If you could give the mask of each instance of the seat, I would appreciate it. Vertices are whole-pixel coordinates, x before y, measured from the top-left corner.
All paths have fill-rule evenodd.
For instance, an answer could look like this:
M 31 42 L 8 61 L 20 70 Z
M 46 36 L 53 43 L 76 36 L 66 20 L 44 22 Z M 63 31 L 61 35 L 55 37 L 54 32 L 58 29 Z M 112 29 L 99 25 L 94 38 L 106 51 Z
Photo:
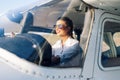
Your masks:
M 104 40 L 106 43 L 110 48 L 111 53 L 109 54 L 110 56 L 108 57 L 117 57 L 117 53 L 114 41 L 112 35 L 112 33 L 111 32 L 107 32 L 105 33 L 104 34 Z

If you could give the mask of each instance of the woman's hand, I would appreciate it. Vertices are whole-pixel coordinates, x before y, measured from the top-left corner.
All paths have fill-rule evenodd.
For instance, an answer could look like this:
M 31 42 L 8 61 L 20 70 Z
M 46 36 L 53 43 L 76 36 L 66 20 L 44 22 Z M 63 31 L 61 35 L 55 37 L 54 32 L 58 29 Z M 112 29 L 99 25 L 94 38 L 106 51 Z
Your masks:
M 60 62 L 60 57 L 58 56 L 52 56 L 52 63 L 55 64 L 59 64 Z

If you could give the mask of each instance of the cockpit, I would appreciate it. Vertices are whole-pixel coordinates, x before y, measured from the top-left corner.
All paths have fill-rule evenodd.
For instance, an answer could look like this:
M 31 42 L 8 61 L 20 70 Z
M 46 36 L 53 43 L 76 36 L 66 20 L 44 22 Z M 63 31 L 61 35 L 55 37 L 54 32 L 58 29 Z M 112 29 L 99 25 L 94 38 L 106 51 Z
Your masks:
M 60 39 L 55 33 L 54 27 L 53 26 L 55 23 L 58 17 L 62 16 L 66 16 L 73 20 L 74 25 L 74 29 L 73 34 L 74 38 L 78 40 L 80 43 L 80 40 L 84 24 L 85 13 L 85 9 L 83 4 L 78 0 L 74 1 L 74 2 L 70 0 L 54 0 L 39 6 L 32 7 L 34 8 L 28 10 L 24 12 L 22 11 L 12 12 L 8 14 L 8 12 L 5 16 L 12 25 L 11 24 L 12 28 L 14 25 L 19 28 L 19 31 L 12 31 L 6 33 L 3 35 L 5 36 L 0 38 L 0 47 L 18 56 L 19 57 L 36 64 L 39 65 L 47 66 L 51 66 L 51 55 L 52 57 L 51 46 L 59 39 Z M 71 66 L 72 67 L 78 67 L 82 66 L 82 61 L 80 61 L 82 57 L 82 53 L 81 51 L 81 54 L 75 57 L 75 59 L 78 59 L 80 63 L 80 65 Z M 13 32 L 15 35 L 11 37 L 11 32 Z M 70 66 L 66 66 L 69 67 L 71 67 Z M 81 8 L 80 6 L 81 3 Z M 82 51 L 82 47 L 81 50 Z M 73 58 L 72 60 L 74 60 Z M 60 65 L 59 67 L 61 67 Z M 62 67 L 64 67 L 63 65 Z

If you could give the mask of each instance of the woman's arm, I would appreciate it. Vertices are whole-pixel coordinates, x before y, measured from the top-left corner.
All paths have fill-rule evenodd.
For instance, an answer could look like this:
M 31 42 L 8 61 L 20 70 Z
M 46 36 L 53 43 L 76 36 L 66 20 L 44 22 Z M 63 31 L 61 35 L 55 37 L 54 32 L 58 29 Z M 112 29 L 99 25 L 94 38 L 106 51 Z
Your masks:
M 71 59 L 78 54 L 80 54 L 80 48 L 79 43 L 77 43 L 71 46 L 65 50 L 64 50 L 62 54 L 64 54 L 60 56 L 60 62 L 64 62 L 70 60 Z

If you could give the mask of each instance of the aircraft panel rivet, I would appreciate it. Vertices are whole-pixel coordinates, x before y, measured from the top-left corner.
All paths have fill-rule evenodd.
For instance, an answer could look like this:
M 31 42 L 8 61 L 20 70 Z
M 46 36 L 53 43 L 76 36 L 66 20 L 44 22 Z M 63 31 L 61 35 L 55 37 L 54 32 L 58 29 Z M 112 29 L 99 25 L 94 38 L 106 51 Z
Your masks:
M 36 72 L 33 72 L 34 75 L 36 75 Z
M 75 77 L 76 77 L 76 75 L 72 76 Z
M 55 77 L 56 76 L 51 77 L 54 79 Z
M 69 77 L 71 78 L 71 74 Z
M 30 71 L 27 70 L 24 72 L 28 73 Z
M 63 77 L 66 78 L 66 76 Z
M 57 77 L 60 78 L 60 76 Z
M 48 74 L 47 77 L 48 78 L 49 78 Z

